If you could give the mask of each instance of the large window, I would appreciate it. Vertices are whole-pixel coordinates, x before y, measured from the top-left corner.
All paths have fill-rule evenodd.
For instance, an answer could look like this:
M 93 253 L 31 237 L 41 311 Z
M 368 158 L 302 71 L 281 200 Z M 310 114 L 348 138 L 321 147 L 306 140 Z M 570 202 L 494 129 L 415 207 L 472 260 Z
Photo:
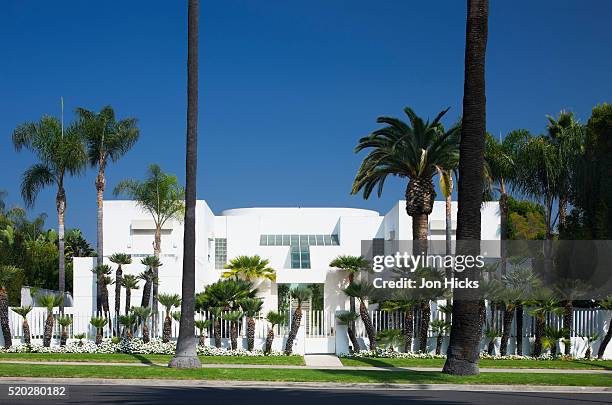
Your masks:
M 226 238 L 215 238 L 215 269 L 223 269 L 227 261 L 227 242 Z
M 338 235 L 321 234 L 315 235 L 290 235 L 286 234 L 282 235 L 260 235 L 260 246 L 290 246 L 290 254 L 291 268 L 298 269 L 306 269 L 311 268 L 310 255 L 309 246 L 335 246 L 339 245 L 339 240 Z

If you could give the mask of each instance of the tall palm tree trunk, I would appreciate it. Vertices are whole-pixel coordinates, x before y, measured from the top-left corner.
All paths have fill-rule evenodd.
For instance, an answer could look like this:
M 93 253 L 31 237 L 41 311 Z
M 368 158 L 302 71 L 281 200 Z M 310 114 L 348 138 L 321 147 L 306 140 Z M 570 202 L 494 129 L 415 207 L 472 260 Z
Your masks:
M 483 190 L 483 176 L 486 121 L 485 72 L 485 58 L 488 28 L 488 0 L 468 0 L 466 31 L 464 91 L 463 106 L 462 131 L 460 146 L 458 200 L 459 205 L 458 216 L 457 240 L 474 240 L 465 250 L 467 254 L 478 254 L 481 235 L 481 209 Z M 478 363 L 481 326 L 479 315 L 479 296 L 473 291 L 460 289 L 454 291 L 455 297 L 453 304 L 451 335 L 443 372 L 455 375 L 479 375 Z
M 24 315 L 24 319 L 22 325 L 23 330 L 24 342 L 26 345 L 30 345 L 31 343 L 31 334 L 29 324 L 25 316 Z
M 115 316 L 118 321 L 120 313 L 121 303 L 121 294 L 122 274 L 122 270 L 121 265 L 118 265 L 115 276 Z M 119 332 L 120 326 L 117 320 L 117 325 L 116 336 L 120 336 L 120 330 Z
M 510 337 L 512 322 L 514 318 L 514 308 L 507 303 L 504 304 L 503 325 L 503 329 L 501 338 L 500 343 L 500 356 L 506 356 L 507 354 L 508 342 Z
M 349 309 L 351 313 L 355 313 L 356 309 L 356 304 L 355 297 L 349 297 Z M 351 329 L 355 335 L 356 326 L 355 321 L 350 321 L 347 327 L 347 331 L 349 334 L 349 339 Z M 360 351 L 358 342 L 355 336 L 355 341 L 351 340 L 353 344 L 355 353 Z M 353 283 L 354 279 L 354 273 L 348 273 L 348 279 L 349 285 Z
M 443 341 L 443 336 L 442 334 L 438 334 L 436 337 L 436 344 L 435 353 L 436 355 L 440 355 L 441 353 L 441 349 Z
M 355 329 L 349 325 L 347 325 L 347 333 L 350 341 L 353 346 L 353 352 L 357 354 L 360 350 L 359 343 L 356 337 Z M 353 322 L 352 322 L 350 323 L 355 323 Z
M 199 0 L 188 0 L 188 99 L 186 153 L 186 179 L 184 233 L 184 242 L 181 316 L 176 353 L 176 357 L 171 360 L 169 366 L 180 368 L 197 368 L 202 367 L 196 352 L 196 344 L 194 336 L 195 286 L 195 260 L 196 238 L 195 226 L 196 218 L 196 187 L 197 165 L 197 127 L 198 105 L 198 45 L 199 13 Z
M 236 351 L 237 347 L 238 329 L 238 322 L 236 322 L 232 321 L 231 323 L 230 321 L 230 333 L 231 349 Z
M 48 311 L 48 312 L 44 328 L 43 339 L 43 346 L 46 347 L 50 347 L 53 332 L 54 322 L 54 318 L 52 312 L 53 311 Z
M 293 343 L 298 332 L 300 326 L 302 315 L 301 304 L 297 306 L 297 307 L 292 317 L 291 327 L 285 346 L 285 354 L 288 355 L 292 354 L 293 347 Z
M 217 348 L 221 348 L 221 343 L 222 335 L 221 337 L 222 332 L 221 329 L 221 322 L 219 318 L 220 317 L 215 317 L 214 322 L 214 328 L 213 326 L 214 333 L 215 347 Z
M 542 353 L 543 346 L 542 343 L 542 339 L 544 335 L 545 325 L 545 319 L 539 316 L 535 316 L 535 337 L 533 353 L 533 357 L 539 357 Z
M 413 310 L 411 309 L 407 309 L 404 315 L 404 331 L 403 329 L 404 337 L 404 352 L 407 353 L 412 351 L 412 338 L 414 331 L 414 323 Z
M 102 343 L 103 337 L 103 330 L 101 327 L 97 327 L 99 328 L 96 328 L 96 334 L 95 343 L 96 345 L 100 345 Z
M 376 350 L 376 332 L 374 328 L 370 317 L 365 304 L 361 299 L 360 304 L 360 315 L 365 327 L 369 342 L 369 350 Z
M 446 196 L 445 201 L 445 222 L 446 227 L 445 232 L 445 243 L 446 255 L 452 255 L 452 192 L 453 186 L 452 173 L 449 177 L 449 187 L 450 193 Z M 448 267 L 446 270 L 446 277 L 450 278 L 453 275 L 452 268 Z
M 422 353 L 427 353 L 428 339 L 428 334 L 430 322 L 431 315 L 430 300 L 423 300 L 421 303 L 421 317 L 419 325 L 419 351 Z
M 254 347 L 255 337 L 255 321 L 253 317 L 248 317 L 247 320 L 247 347 L 248 351 L 253 351 Z
M 162 342 L 166 343 L 170 341 L 171 333 L 172 319 L 169 314 L 170 313 L 167 313 L 164 321 L 163 328 L 162 338 Z
M 268 331 L 266 339 L 264 352 L 267 354 L 271 353 L 273 341 L 274 339 L 274 324 Z
M 158 309 L 158 282 L 154 282 L 152 285 L 152 302 L 151 306 L 153 323 L 153 332 L 157 337 L 157 333 L 158 317 L 159 316 Z M 158 224 L 156 227 L 154 239 L 154 256 L 159 259 L 161 250 L 161 226 Z M 152 267 L 155 280 L 158 280 L 159 270 L 157 266 Z
M 150 299 L 151 297 L 151 288 L 152 282 L 148 280 L 144 283 L 143 289 L 143 293 L 141 301 L 141 306 L 144 307 L 150 307 L 151 305 Z
M 500 218 L 500 227 L 501 259 L 500 263 L 501 267 L 500 271 L 502 276 L 505 276 L 507 272 L 507 262 L 506 241 L 508 237 L 508 217 L 509 213 L 508 200 L 508 196 L 505 190 L 505 183 L 503 179 L 500 181 L 500 185 L 501 191 L 499 200 Z
M 2 330 L 4 341 L 4 347 L 8 349 L 12 346 L 12 338 L 9 324 L 8 313 L 8 295 L 6 290 L 3 287 L 0 291 L 0 325 Z
M 567 217 L 567 212 L 568 198 L 566 194 L 562 193 L 559 198 L 558 206 L 559 216 L 559 226 L 561 229 L 566 225 Z
M 143 341 L 144 343 L 148 343 L 150 340 L 150 334 L 148 324 L 148 320 L 146 319 L 144 320 L 143 321 L 142 331 L 143 335 Z
M 96 246 L 97 254 L 96 263 L 98 266 L 103 264 L 103 195 L 105 187 L 105 179 L 103 165 L 104 158 L 100 158 L 100 164 L 95 184 L 97 193 L 97 237 Z M 98 284 L 96 291 L 98 303 L 100 302 L 101 298 L 101 292 Z M 100 312 L 101 308 L 99 304 L 96 311 Z
M 523 305 L 520 303 L 516 305 L 516 354 L 522 357 L 523 353 Z
M 65 226 L 64 219 L 66 207 L 66 201 L 65 192 L 61 184 L 59 185 L 56 200 L 56 205 L 58 217 L 58 241 L 59 275 L 59 294 L 62 299 L 59 304 L 59 311 L 62 316 L 64 313 L 64 306 L 65 278 Z
M 570 300 L 566 300 L 564 306 L 563 323 L 565 343 L 564 346 L 564 355 L 569 356 L 571 352 L 571 337 L 573 325 L 573 302 Z
M 199 344 L 199 346 L 203 347 L 206 345 L 206 341 L 205 332 L 206 331 L 202 330 L 200 332 L 198 344 Z
M 131 301 L 131 290 L 130 288 L 126 288 L 126 295 L 125 310 L 125 314 L 128 314 L 130 309 Z

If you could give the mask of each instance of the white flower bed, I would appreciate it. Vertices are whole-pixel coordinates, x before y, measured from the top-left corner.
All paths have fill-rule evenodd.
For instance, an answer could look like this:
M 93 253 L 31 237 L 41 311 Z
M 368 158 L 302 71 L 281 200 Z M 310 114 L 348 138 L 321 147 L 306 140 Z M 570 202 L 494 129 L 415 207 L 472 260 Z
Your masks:
M 362 351 L 350 354 L 346 353 L 337 355 L 340 357 L 357 358 L 388 358 L 411 359 L 446 359 L 446 355 L 437 355 L 429 353 L 415 353 L 411 352 L 407 353 L 388 350 L 390 349 L 377 349 L 373 351 Z M 568 360 L 574 360 L 576 359 L 568 356 L 559 356 L 555 358 L 548 353 L 542 355 L 538 357 L 513 355 L 499 356 L 500 355 L 492 356 L 487 354 L 485 351 L 480 354 L 480 359 L 503 360 L 555 360 L 559 361 Z M 591 358 L 590 361 L 602 361 L 595 358 Z M 580 358 L 581 361 L 588 360 L 584 358 Z
M 109 354 L 113 353 L 134 354 L 160 354 L 173 355 L 176 350 L 176 342 L 172 341 L 164 343 L 159 339 L 152 339 L 149 343 L 144 343 L 139 337 L 131 340 L 124 339 L 119 344 L 113 343 L 111 339 L 104 339 L 101 345 L 99 346 L 92 342 L 84 341 L 82 346 L 78 341 L 71 342 L 64 346 L 53 345 L 49 347 L 45 347 L 41 344 L 36 343 L 31 345 L 20 344 L 12 346 L 8 349 L 0 348 L 0 353 L 88 353 Z M 256 350 L 250 352 L 244 349 L 230 350 L 232 349 L 209 347 L 210 346 L 202 347 L 198 345 L 196 348 L 198 355 L 211 356 L 239 356 L 243 357 L 252 356 L 266 356 L 262 350 Z M 269 356 L 284 356 L 283 352 L 272 352 Z

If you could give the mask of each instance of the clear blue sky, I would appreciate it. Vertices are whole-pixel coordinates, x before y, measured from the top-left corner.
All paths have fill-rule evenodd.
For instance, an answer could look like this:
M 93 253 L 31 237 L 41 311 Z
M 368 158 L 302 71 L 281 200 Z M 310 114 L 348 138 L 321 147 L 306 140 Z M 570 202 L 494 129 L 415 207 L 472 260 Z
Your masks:
M 361 157 L 352 153 L 356 140 L 375 128 L 378 115 L 401 115 L 403 106 L 411 106 L 422 116 L 432 116 L 449 105 L 448 125 L 461 114 L 465 18 L 465 1 L 260 0 L 203 0 L 201 9 L 200 126 L 198 197 L 207 200 L 213 211 L 246 206 L 349 206 L 370 208 L 385 212 L 404 194 L 405 181 L 388 181 L 383 198 L 366 200 L 348 193 Z M 29 152 L 14 152 L 10 134 L 20 122 L 37 119 L 43 114 L 59 114 L 59 96 L 64 96 L 68 115 L 79 105 L 94 110 L 111 103 L 120 117 L 135 116 L 140 122 L 141 140 L 125 158 L 107 170 L 108 195 L 116 183 L 126 177 L 142 177 L 148 164 L 154 161 L 183 180 L 186 102 L 186 1 L 78 1 L 44 2 L 4 0 L 0 17 L 0 136 L 0 188 L 9 191 L 9 204 L 21 204 L 18 179 L 33 159 Z M 612 99 L 612 47 L 612 4 L 609 0 L 491 1 L 487 63 L 488 130 L 497 135 L 519 127 L 542 132 L 546 115 L 570 108 L 585 122 L 593 105 Z M 95 243 L 95 205 L 94 172 L 90 169 L 82 178 L 68 180 L 67 227 L 79 227 Z M 43 191 L 32 213 L 48 212 L 48 226 L 55 226 L 54 189 Z

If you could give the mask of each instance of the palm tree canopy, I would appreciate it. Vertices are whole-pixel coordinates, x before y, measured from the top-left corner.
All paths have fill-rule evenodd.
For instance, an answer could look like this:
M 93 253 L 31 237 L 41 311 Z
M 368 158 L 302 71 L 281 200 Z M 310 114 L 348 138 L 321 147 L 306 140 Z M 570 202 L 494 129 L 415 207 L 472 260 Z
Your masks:
M 122 194 L 126 195 L 137 202 L 140 207 L 151 214 L 156 225 L 161 227 L 171 218 L 181 220 L 184 213 L 184 205 L 185 193 L 184 188 L 179 185 L 177 177 L 173 175 L 162 172 L 160 166 L 155 164 L 151 164 L 148 170 L 146 179 L 142 181 L 131 179 L 125 180 L 119 183 L 115 188 L 113 192 L 115 196 Z
M 127 274 L 129 275 L 124 275 L 121 282 L 124 288 L 134 289 L 138 289 L 138 279 L 136 276 Z
M 108 275 L 112 274 L 112 270 L 109 265 L 106 265 L 102 264 L 104 265 L 99 265 L 95 267 L 91 271 L 99 277 L 110 276 Z
M 194 323 L 195 326 L 200 332 L 210 327 L 211 325 L 211 321 L 209 320 L 195 320 Z
M 105 318 L 101 317 L 92 317 L 90 320 L 90 324 L 96 328 L 103 328 L 108 322 L 109 321 Z
M 148 256 L 142 259 L 141 260 L 141 264 L 142 264 L 149 267 L 150 268 L 158 268 L 162 266 L 163 265 L 159 258 L 155 256 Z
M 124 265 L 131 264 L 132 260 L 131 255 L 124 253 L 115 253 L 109 257 L 109 260 L 113 263 L 117 264 L 118 265 Z
M 38 303 L 42 306 L 47 308 L 48 311 L 52 311 L 54 307 L 59 306 L 63 301 L 63 297 L 60 295 L 44 295 L 37 298 Z
M 487 177 L 492 181 L 499 184 L 503 182 L 511 185 L 516 175 L 516 163 L 518 148 L 522 140 L 529 138 L 529 133 L 524 130 L 516 130 L 511 132 L 502 140 L 498 140 L 489 133 L 485 133 L 485 160 L 487 168 Z
M 71 317 L 67 316 L 60 316 L 57 321 L 59 325 L 64 327 L 67 326 L 71 325 L 73 323 L 73 319 Z
M 15 266 L 9 265 L 0 265 L 0 289 L 6 289 L 14 283 L 22 273 L 21 269 Z
M 433 331 L 437 334 L 441 334 L 445 332 L 449 329 L 451 325 L 447 322 L 443 320 L 435 320 L 430 323 L 430 324 Z
M 221 318 L 230 322 L 236 322 L 240 321 L 244 314 L 240 311 L 230 311 L 222 314 Z
M 360 316 L 357 312 L 346 311 L 341 313 L 336 316 L 336 318 L 341 325 L 348 325 L 357 320 Z
M 309 300 L 312 294 L 312 290 L 308 287 L 299 285 L 295 287 L 291 288 L 290 293 L 291 298 L 297 300 L 299 305 L 303 302 Z
M 140 321 L 146 321 L 147 319 L 151 314 L 151 309 L 147 307 L 132 307 L 131 310 L 136 316 Z
M 32 309 L 32 306 L 21 306 L 23 307 L 11 308 L 15 313 L 16 313 L 24 318 L 25 318 Z
M 171 313 L 171 316 L 175 321 L 180 322 L 181 315 L 181 311 L 176 311 Z
M 119 323 L 124 326 L 129 327 L 130 327 L 135 324 L 137 319 L 136 315 L 132 313 L 133 314 L 120 315 L 119 318 Z
M 45 187 L 52 184 L 63 186 L 64 177 L 67 172 L 72 175 L 81 173 L 84 168 L 86 156 L 84 146 L 76 125 L 69 125 L 62 133 L 62 124 L 57 118 L 49 116 L 43 116 L 39 122 L 28 122 L 20 125 L 14 130 L 12 139 L 16 151 L 26 148 L 32 151 L 40 161 L 27 169 L 22 178 L 21 193 L 27 206 L 32 206 L 39 192 Z
M 233 277 L 237 278 L 241 276 L 247 280 L 251 280 L 260 278 L 264 278 L 272 281 L 276 280 L 275 270 L 269 266 L 269 259 L 262 259 L 259 255 L 251 256 L 242 256 L 239 256 L 231 260 L 224 268 L 228 270 L 222 274 L 222 278 L 229 278 Z
M 249 317 L 253 317 L 257 315 L 261 310 L 263 306 L 263 300 L 258 298 L 246 298 L 239 301 L 240 307 L 245 314 L 245 315 Z
M 358 273 L 361 271 L 368 271 L 370 268 L 370 264 L 368 260 L 361 256 L 340 255 L 330 262 L 329 266 L 345 271 L 349 273 Z
M 269 311 L 266 316 L 266 319 L 272 326 L 277 325 L 283 325 L 288 322 L 287 321 L 287 317 L 285 315 L 275 311 Z
M 75 110 L 79 120 L 78 125 L 78 130 L 85 141 L 87 146 L 87 154 L 89 162 L 91 166 L 103 165 L 109 159 L 115 162 L 122 156 L 129 151 L 139 138 L 139 130 L 137 127 L 137 120 L 134 118 L 127 118 L 117 121 L 115 117 L 115 113 L 112 107 L 109 105 L 104 107 L 97 113 L 80 107 Z
M 157 279 L 154 273 L 151 269 L 141 272 L 137 277 L 137 278 L 146 282 L 151 282 L 156 283 Z
M 362 302 L 369 299 L 373 297 L 376 291 L 376 289 L 370 284 L 366 282 L 353 282 L 347 287 L 342 291 L 347 295 L 358 299 Z
M 179 307 L 181 304 L 181 297 L 177 294 L 159 294 L 158 300 L 161 305 L 165 307 L 167 313 L 170 313 L 172 307 Z
M 415 114 L 413 110 L 407 107 L 404 111 L 408 117 L 410 124 L 404 122 L 398 119 L 389 117 L 379 117 L 376 122 L 387 125 L 360 139 L 355 151 L 357 153 L 367 149 L 372 149 L 364 159 L 358 171 L 353 184 L 352 194 L 356 194 L 363 189 L 363 196 L 366 200 L 377 185 L 377 195 L 381 196 L 386 178 L 390 175 L 413 179 L 431 179 L 441 169 L 449 170 L 455 167 L 458 160 L 458 149 L 460 137 L 460 125 L 456 124 L 449 131 L 444 131 L 440 121 L 448 109 L 439 113 L 433 121 L 426 122 Z
M 239 279 L 227 279 L 212 284 L 206 287 L 205 292 L 205 300 L 208 302 L 210 306 L 236 309 L 240 300 L 255 296 L 257 290 L 252 290 L 252 283 Z

